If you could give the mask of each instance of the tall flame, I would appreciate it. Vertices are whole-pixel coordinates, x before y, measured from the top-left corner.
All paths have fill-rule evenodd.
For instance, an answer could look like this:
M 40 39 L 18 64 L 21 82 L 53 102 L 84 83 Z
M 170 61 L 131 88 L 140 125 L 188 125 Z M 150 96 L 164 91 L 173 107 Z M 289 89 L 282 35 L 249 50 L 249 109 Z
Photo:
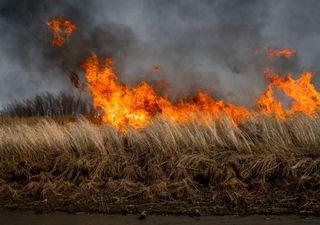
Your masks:
M 93 99 L 93 104 L 96 109 L 100 108 L 103 112 L 102 121 L 113 125 L 119 128 L 123 128 L 128 125 L 137 128 L 143 127 L 147 125 L 151 117 L 158 114 L 175 121 L 188 121 L 193 115 L 202 112 L 202 120 L 209 116 L 216 116 L 223 113 L 237 122 L 249 114 L 248 110 L 243 107 L 239 107 L 234 105 L 225 103 L 222 101 L 215 101 L 207 94 L 203 92 L 199 92 L 194 96 L 187 99 L 181 99 L 178 103 L 174 104 L 164 97 L 156 95 L 154 89 L 145 82 L 141 82 L 137 87 L 130 87 L 117 81 L 117 77 L 112 68 L 112 60 L 106 59 L 101 65 L 95 53 L 83 63 L 81 67 L 85 69 L 89 90 L 91 91 Z
M 258 112 L 262 112 L 268 114 L 275 114 L 279 116 L 280 118 L 284 118 L 284 112 L 282 108 L 282 104 L 280 101 L 276 100 L 273 94 L 273 85 L 271 84 L 269 84 L 265 92 L 258 98 L 256 102 L 257 104 L 257 110 Z
M 317 114 L 320 106 L 320 94 L 311 83 L 312 72 L 303 72 L 298 79 L 295 79 L 289 74 L 283 77 L 273 70 L 268 68 L 263 71 L 266 79 L 269 83 L 266 89 L 256 101 L 256 110 L 251 110 L 241 106 L 237 106 L 220 100 L 216 101 L 207 93 L 200 91 L 193 96 L 181 98 L 176 102 L 171 102 L 168 98 L 157 94 L 157 87 L 153 88 L 143 80 L 137 87 L 131 87 L 118 81 L 117 76 L 113 69 L 113 61 L 107 57 L 103 62 L 99 62 L 97 55 L 93 54 L 80 66 L 85 70 L 88 90 L 91 92 L 94 107 L 97 111 L 102 110 L 101 117 L 103 122 L 111 124 L 120 129 L 124 129 L 128 126 L 135 128 L 145 127 L 153 116 L 159 115 L 165 118 L 182 123 L 191 121 L 194 116 L 199 120 L 206 120 L 213 117 L 219 118 L 224 115 L 231 119 L 237 124 L 247 118 L 252 118 L 257 112 L 272 115 L 276 115 L 281 118 L 285 119 L 295 113 L 300 112 L 308 116 L 313 116 Z M 73 31 L 76 27 L 70 21 L 64 20 L 60 17 L 56 17 L 53 21 L 48 22 L 48 26 L 54 31 L 52 45 L 60 47 L 69 39 Z M 275 57 L 283 57 L 288 59 L 297 53 L 290 49 L 276 49 L 268 48 L 266 53 L 271 59 Z M 283 92 L 291 101 L 291 106 L 287 109 L 283 109 L 283 103 L 274 96 L 274 91 L 276 88 Z M 82 90 L 84 86 L 80 81 L 78 76 L 75 72 L 70 72 L 70 79 L 74 86 Z M 151 72 L 160 73 L 160 66 L 154 66 Z M 166 86 L 167 82 L 160 82 L 158 86 Z
M 72 33 L 76 28 L 76 26 L 69 21 L 68 20 L 64 20 L 61 16 L 59 16 L 50 21 L 51 22 L 47 22 L 48 27 L 53 31 L 53 35 L 52 44 L 57 47 L 62 47 L 67 39 L 68 41 L 70 37 L 71 37 Z
M 311 84 L 312 72 L 307 71 L 302 73 L 298 79 L 293 79 L 291 74 L 289 74 L 282 78 L 273 70 L 269 69 L 266 69 L 265 72 L 266 79 L 270 82 L 266 92 L 257 100 L 257 104 L 260 111 L 270 114 L 270 113 L 274 113 L 282 117 L 284 114 L 289 115 L 297 112 L 301 112 L 305 114 L 310 116 L 315 115 L 318 111 L 320 104 L 320 93 L 316 91 L 315 87 Z M 275 86 L 280 90 L 287 96 L 291 98 L 291 105 L 289 109 L 284 110 L 281 103 L 275 99 L 273 95 L 273 90 Z
M 210 117 L 218 117 L 223 114 L 230 118 L 236 123 L 253 116 L 254 111 L 222 101 L 217 101 L 211 98 L 210 95 L 204 92 L 199 92 L 195 95 L 188 98 L 182 98 L 178 102 L 174 103 L 162 96 L 158 96 L 153 88 L 143 81 L 136 87 L 130 87 L 119 82 L 115 73 L 112 67 L 113 61 L 107 58 L 103 63 L 100 63 L 96 55 L 92 54 L 93 55 L 81 65 L 85 70 L 89 89 L 92 95 L 94 107 L 103 111 L 102 117 L 102 121 L 113 125 L 119 128 L 124 128 L 128 125 L 135 128 L 140 128 L 146 126 L 152 117 L 156 115 L 160 115 L 171 120 L 181 122 L 188 122 L 195 114 L 200 119 L 206 119 Z M 271 114 L 275 114 L 284 119 L 292 114 L 296 112 L 301 112 L 307 115 L 311 116 L 316 113 L 320 105 L 320 95 L 311 83 L 312 73 L 308 72 L 302 73 L 299 79 L 294 80 L 290 74 L 282 78 L 273 70 L 266 68 L 265 73 L 266 79 L 270 82 L 265 91 L 257 100 L 257 107 L 256 112 Z M 282 102 L 276 99 L 273 92 L 275 87 L 284 92 L 284 94 L 292 99 L 292 103 L 290 109 L 283 109 Z

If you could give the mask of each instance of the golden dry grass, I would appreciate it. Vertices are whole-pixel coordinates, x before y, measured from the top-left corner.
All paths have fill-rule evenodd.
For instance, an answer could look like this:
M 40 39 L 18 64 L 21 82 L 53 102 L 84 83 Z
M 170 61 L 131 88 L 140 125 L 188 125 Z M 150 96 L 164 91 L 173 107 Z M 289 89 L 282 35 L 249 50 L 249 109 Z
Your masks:
M 259 212 L 320 212 L 320 119 L 297 115 L 284 122 L 278 118 L 258 115 L 256 119 L 248 121 L 236 126 L 226 118 L 210 121 L 206 123 L 194 121 L 189 124 L 178 124 L 156 117 L 145 129 L 129 129 L 125 132 L 120 132 L 108 125 L 97 125 L 84 118 L 27 118 L 29 119 L 0 117 L 0 202 L 3 207 L 37 208 L 45 203 L 53 209 L 76 209 L 109 212 L 111 205 L 118 205 L 121 210 L 131 204 L 157 203 L 159 208 L 160 202 L 183 202 L 188 205 L 182 209 L 195 206 L 209 213 Z M 150 211 L 158 211 L 155 207 Z

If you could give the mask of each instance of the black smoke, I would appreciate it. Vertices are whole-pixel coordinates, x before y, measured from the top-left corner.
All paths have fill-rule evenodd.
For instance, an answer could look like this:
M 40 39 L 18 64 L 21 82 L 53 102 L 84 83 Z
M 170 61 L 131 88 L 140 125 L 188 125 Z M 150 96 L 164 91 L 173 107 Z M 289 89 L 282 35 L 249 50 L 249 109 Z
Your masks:
M 122 81 L 136 84 L 139 79 L 156 80 L 167 80 L 169 84 L 168 93 L 173 96 L 191 94 L 200 89 L 208 91 L 215 97 L 241 104 L 252 106 L 256 97 L 261 93 L 265 86 L 262 70 L 265 65 L 274 66 L 283 73 L 290 72 L 298 73 L 304 69 L 320 70 L 317 61 L 320 51 L 320 15 L 317 11 L 320 5 L 319 1 L 295 1 L 223 0 L 111 0 L 55 0 L 5 0 L 0 2 L 0 104 L 16 99 L 28 97 L 46 91 L 54 93 L 62 91 L 69 92 L 73 90 L 68 79 L 67 71 L 81 72 L 79 66 L 92 52 L 96 52 L 100 57 L 109 56 L 116 60 L 116 68 Z M 60 15 L 74 23 L 77 27 L 68 43 L 61 48 L 56 48 L 51 45 L 51 34 L 45 23 Z M 278 59 L 274 61 L 266 60 L 265 51 L 267 47 L 283 48 L 288 47 L 298 51 L 298 55 L 289 60 Z M 158 75 L 151 72 L 152 66 L 160 66 L 161 71 Z M 315 76 L 315 83 L 320 80 Z

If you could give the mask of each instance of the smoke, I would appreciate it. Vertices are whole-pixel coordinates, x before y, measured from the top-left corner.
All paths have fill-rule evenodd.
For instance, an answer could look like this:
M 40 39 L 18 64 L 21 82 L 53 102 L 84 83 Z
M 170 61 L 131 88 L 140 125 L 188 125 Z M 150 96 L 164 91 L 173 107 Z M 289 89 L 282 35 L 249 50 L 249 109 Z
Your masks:
M 169 83 L 168 94 L 174 97 L 191 94 L 199 90 L 206 90 L 215 97 L 239 104 L 253 106 L 255 98 L 260 95 L 265 86 L 262 70 L 265 65 L 273 66 L 282 72 L 299 72 L 303 69 L 319 70 L 317 63 L 319 54 L 320 16 L 317 12 L 319 1 L 295 1 L 219 0 L 212 1 L 208 0 L 177 0 L 173 1 L 165 0 L 98 0 L 94 1 L 84 0 L 60 0 L 56 1 L 44 0 L 5 0 L 0 3 L 0 80 L 0 104 L 34 95 L 44 91 L 55 93 L 62 91 L 73 92 L 66 71 L 74 71 L 81 73 L 79 66 L 92 52 L 96 52 L 100 57 L 109 56 L 116 60 L 116 69 L 120 75 L 120 80 L 135 85 L 141 78 L 152 82 L 165 80 Z M 62 48 L 54 48 L 51 44 L 51 34 L 45 24 L 59 14 L 77 26 L 69 42 Z M 265 50 L 269 46 L 279 48 L 288 47 L 298 51 L 298 55 L 289 61 L 280 59 L 272 61 L 266 59 Z M 159 66 L 162 70 L 158 73 L 152 72 L 152 66 Z M 315 78 L 318 84 L 319 79 Z
M 0 23 L 1 38 L 0 44 L 1 54 L 1 67 L 0 102 L 7 102 L 13 99 L 25 98 L 46 91 L 56 93 L 61 91 L 70 92 L 72 88 L 68 79 L 67 73 L 74 70 L 78 70 L 79 66 L 93 51 L 100 55 L 104 54 L 116 58 L 123 58 L 130 42 L 134 40 L 133 34 L 130 29 L 125 25 L 104 21 L 96 24 L 94 11 L 91 7 L 90 1 L 53 1 L 31 0 L 25 1 L 13 0 L 8 0 L 1 5 L 0 15 L 1 15 Z M 45 22 L 52 20 L 56 15 L 61 15 L 73 22 L 78 28 L 74 33 L 69 43 L 61 48 L 56 48 L 51 45 L 51 34 Z

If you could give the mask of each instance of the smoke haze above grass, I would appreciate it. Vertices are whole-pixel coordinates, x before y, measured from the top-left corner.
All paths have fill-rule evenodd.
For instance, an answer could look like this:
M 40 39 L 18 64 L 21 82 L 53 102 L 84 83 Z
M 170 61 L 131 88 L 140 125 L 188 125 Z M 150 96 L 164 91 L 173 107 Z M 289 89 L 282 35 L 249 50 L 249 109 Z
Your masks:
M 0 79 L 0 105 L 16 99 L 26 98 L 47 91 L 54 93 L 62 91 L 73 92 L 66 73 L 67 69 L 82 73 L 78 65 L 94 51 L 101 57 L 110 56 L 116 60 L 116 68 L 120 76 L 120 80 L 134 85 L 141 79 L 152 81 L 166 80 L 169 84 L 168 93 L 173 96 L 188 95 L 201 89 L 210 92 L 214 97 L 253 107 L 255 98 L 261 94 L 265 86 L 262 70 L 264 65 L 273 65 L 282 72 L 292 72 L 296 74 L 305 69 L 319 71 L 318 60 L 320 52 L 320 26 L 319 1 L 259 1 L 251 0 L 239 1 L 233 0 L 225 1 L 221 0 L 207 1 L 178 0 L 174 1 L 161 0 L 110 0 L 106 1 L 72 0 L 59 1 L 39 0 L 1 0 L 0 5 Z M 61 14 L 77 26 L 69 42 L 62 49 L 51 46 L 51 33 L 46 26 L 46 22 Z M 269 46 L 277 48 L 292 48 L 299 54 L 290 60 L 277 60 L 273 63 L 266 59 L 264 50 Z M 159 66 L 162 71 L 158 74 L 152 73 L 152 66 Z M 316 72 L 314 83 L 319 83 Z

